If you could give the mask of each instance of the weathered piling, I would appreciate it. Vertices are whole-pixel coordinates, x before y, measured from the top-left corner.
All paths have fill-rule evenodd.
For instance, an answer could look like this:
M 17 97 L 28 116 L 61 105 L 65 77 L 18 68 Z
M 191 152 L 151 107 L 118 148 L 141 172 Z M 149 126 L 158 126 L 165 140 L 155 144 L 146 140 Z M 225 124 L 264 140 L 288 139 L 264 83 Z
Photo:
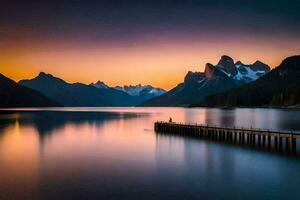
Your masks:
M 274 131 L 258 129 L 248 129 L 233 127 L 219 127 L 203 125 L 191 124 L 174 123 L 162 122 L 155 122 L 154 127 L 156 132 L 166 133 L 191 136 L 198 137 L 203 139 L 207 139 L 230 143 L 237 144 L 244 146 L 248 146 L 255 147 L 262 149 L 271 150 L 285 153 L 291 155 L 295 155 L 299 154 L 297 151 L 297 141 L 300 137 L 300 134 L 296 134 L 291 132 L 278 131 Z

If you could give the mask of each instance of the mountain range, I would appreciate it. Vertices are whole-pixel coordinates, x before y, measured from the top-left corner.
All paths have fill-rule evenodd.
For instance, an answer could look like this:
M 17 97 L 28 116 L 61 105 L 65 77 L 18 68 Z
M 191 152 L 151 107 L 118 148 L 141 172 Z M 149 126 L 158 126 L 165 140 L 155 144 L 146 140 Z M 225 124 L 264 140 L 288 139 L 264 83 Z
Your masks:
M 293 56 L 285 59 L 279 66 L 275 68 L 269 73 L 262 77 L 256 81 L 231 90 L 223 93 L 208 96 L 202 101 L 200 101 L 192 106 L 197 106 L 240 107 L 264 107 L 268 106 L 291 107 L 300 107 L 300 56 Z
M 21 80 L 19 83 L 22 85 L 40 92 L 41 93 L 59 103 L 65 106 L 72 106 L 76 107 L 81 106 L 130 106 L 134 103 L 132 98 L 127 94 L 114 89 L 108 88 L 97 88 L 93 86 L 80 83 L 68 83 L 65 81 L 52 75 L 41 72 L 38 76 L 32 79 L 28 80 Z
M 157 97 L 147 100 L 140 104 L 140 106 L 188 106 L 199 102 L 203 100 L 207 96 L 218 93 L 226 91 L 240 86 L 255 81 L 270 71 L 270 67 L 262 62 L 258 61 L 250 65 L 243 64 L 241 61 L 235 63 L 231 57 L 223 55 L 217 65 L 213 65 L 209 63 L 206 64 L 204 72 L 193 72 L 189 71 L 184 78 L 184 82 L 179 84 L 168 92 Z
M 89 84 L 97 88 L 105 89 L 109 89 L 109 88 L 118 90 L 126 93 L 134 98 L 137 103 L 140 103 L 146 100 L 160 95 L 166 92 L 165 90 L 160 88 L 156 88 L 150 85 L 142 85 L 140 84 L 136 85 L 132 85 L 126 86 L 128 85 L 121 86 L 111 87 L 107 85 L 103 82 L 102 81 L 98 81 L 94 83 Z
M 18 83 L 21 85 L 35 90 L 41 93 L 51 99 L 65 106 L 108 106 L 134 106 L 140 103 L 144 100 L 161 94 L 164 90 L 151 87 L 153 86 L 143 86 L 139 85 L 137 86 L 123 87 L 127 89 L 125 90 L 119 89 L 122 87 L 116 87 L 116 88 L 107 86 L 106 84 L 100 81 L 88 85 L 81 83 L 68 83 L 65 81 L 52 75 L 41 72 L 38 76 L 32 79 L 28 80 L 22 80 Z M 135 89 L 136 93 L 131 93 L 131 89 Z
M 46 107 L 50 106 L 52 107 L 61 106 L 60 104 L 50 99 L 37 91 L 28 88 L 23 86 L 8 78 L 1 74 L 0 75 L 0 107 Z
M 105 106 L 185 106 L 192 107 L 196 106 L 215 107 L 267 107 L 271 106 L 284 107 L 300 107 L 300 56 L 294 56 L 286 58 L 279 66 L 270 71 L 270 67 L 258 60 L 252 64 L 244 64 L 240 61 L 235 62 L 228 56 L 222 56 L 219 62 L 215 66 L 207 62 L 204 72 L 193 72 L 189 71 L 186 75 L 183 82 L 179 84 L 174 88 L 167 92 L 165 90 L 148 85 L 135 85 L 111 87 L 100 81 L 88 85 L 81 83 L 69 83 L 53 75 L 42 72 L 33 79 L 22 80 L 18 83 L 0 74 L 0 107 L 25 107 L 84 106 L 94 107 Z
M 165 93 L 166 92 L 165 90 L 160 88 L 156 88 L 150 85 L 143 85 L 139 84 L 137 85 L 132 85 L 126 86 L 128 85 L 123 86 L 119 86 L 113 87 L 116 89 L 124 92 L 131 96 L 135 97 L 140 103 L 144 101 L 161 95 Z

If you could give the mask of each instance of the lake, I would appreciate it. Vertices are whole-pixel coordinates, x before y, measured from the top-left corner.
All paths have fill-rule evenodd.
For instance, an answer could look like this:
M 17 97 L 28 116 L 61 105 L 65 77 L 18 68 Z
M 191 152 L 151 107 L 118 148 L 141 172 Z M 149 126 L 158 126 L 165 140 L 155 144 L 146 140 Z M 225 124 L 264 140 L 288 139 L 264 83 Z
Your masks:
M 300 199 L 300 158 L 290 157 L 278 154 L 196 139 L 155 133 L 153 129 L 154 122 L 160 120 L 167 121 L 171 116 L 174 122 L 195 123 L 222 126 L 235 126 L 248 128 L 252 127 L 258 128 L 300 132 L 300 110 L 270 109 L 225 109 L 183 108 L 57 108 L 39 109 L 19 109 L 1 110 L 0 115 L 0 200 L 10 199 L 114 199 L 228 199 L 260 199 L 264 200 L 271 199 Z

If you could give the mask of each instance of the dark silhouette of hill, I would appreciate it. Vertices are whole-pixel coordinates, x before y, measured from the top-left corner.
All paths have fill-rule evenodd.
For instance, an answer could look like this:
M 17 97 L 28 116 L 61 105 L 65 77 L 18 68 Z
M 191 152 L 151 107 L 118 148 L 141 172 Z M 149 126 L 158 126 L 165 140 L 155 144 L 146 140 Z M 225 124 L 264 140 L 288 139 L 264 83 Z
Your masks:
M 14 81 L 6 77 L 2 74 L 0 74 L 0 107 L 49 107 L 60 106 L 60 104 L 52 100 L 40 93 L 36 91 L 18 84 Z

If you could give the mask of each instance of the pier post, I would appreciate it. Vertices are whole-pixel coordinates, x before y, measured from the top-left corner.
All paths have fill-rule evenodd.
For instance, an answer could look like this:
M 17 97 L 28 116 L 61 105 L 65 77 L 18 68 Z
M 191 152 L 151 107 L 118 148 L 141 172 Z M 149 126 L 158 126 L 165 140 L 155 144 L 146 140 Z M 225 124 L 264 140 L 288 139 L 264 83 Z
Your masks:
M 278 148 L 281 153 L 282 150 L 282 138 L 279 134 L 278 136 L 279 140 L 279 148 Z
M 266 145 L 266 135 L 265 134 L 261 137 L 263 137 L 263 144 L 262 145 L 264 149 Z
M 292 135 L 291 135 L 287 137 L 286 138 L 286 153 L 290 153 L 290 151 L 292 144 L 291 145 L 292 141 Z
M 237 134 L 235 130 L 234 132 L 234 143 L 238 142 L 237 141 Z
M 258 136 L 258 145 L 260 148 L 261 144 L 261 135 L 260 134 L 256 135 Z
M 296 140 L 297 142 L 296 138 L 292 137 L 294 136 L 292 134 L 291 141 L 291 153 L 294 155 L 298 154 L 297 153 L 297 149 Z
M 209 131 L 207 126 L 206 128 L 206 137 L 208 140 L 209 136 Z
M 202 128 L 199 128 L 199 135 L 201 139 L 202 137 Z
M 241 134 L 241 143 L 244 144 L 245 142 L 245 132 L 244 130 Z
M 251 145 L 252 140 L 251 136 L 252 138 L 252 133 L 250 133 L 252 132 L 248 133 L 248 144 Z
M 267 136 L 268 142 L 267 141 L 268 145 L 268 149 L 272 148 L 271 147 L 271 135 L 268 134 Z
M 278 139 L 277 135 L 274 135 L 274 145 L 276 150 L 278 150 Z

